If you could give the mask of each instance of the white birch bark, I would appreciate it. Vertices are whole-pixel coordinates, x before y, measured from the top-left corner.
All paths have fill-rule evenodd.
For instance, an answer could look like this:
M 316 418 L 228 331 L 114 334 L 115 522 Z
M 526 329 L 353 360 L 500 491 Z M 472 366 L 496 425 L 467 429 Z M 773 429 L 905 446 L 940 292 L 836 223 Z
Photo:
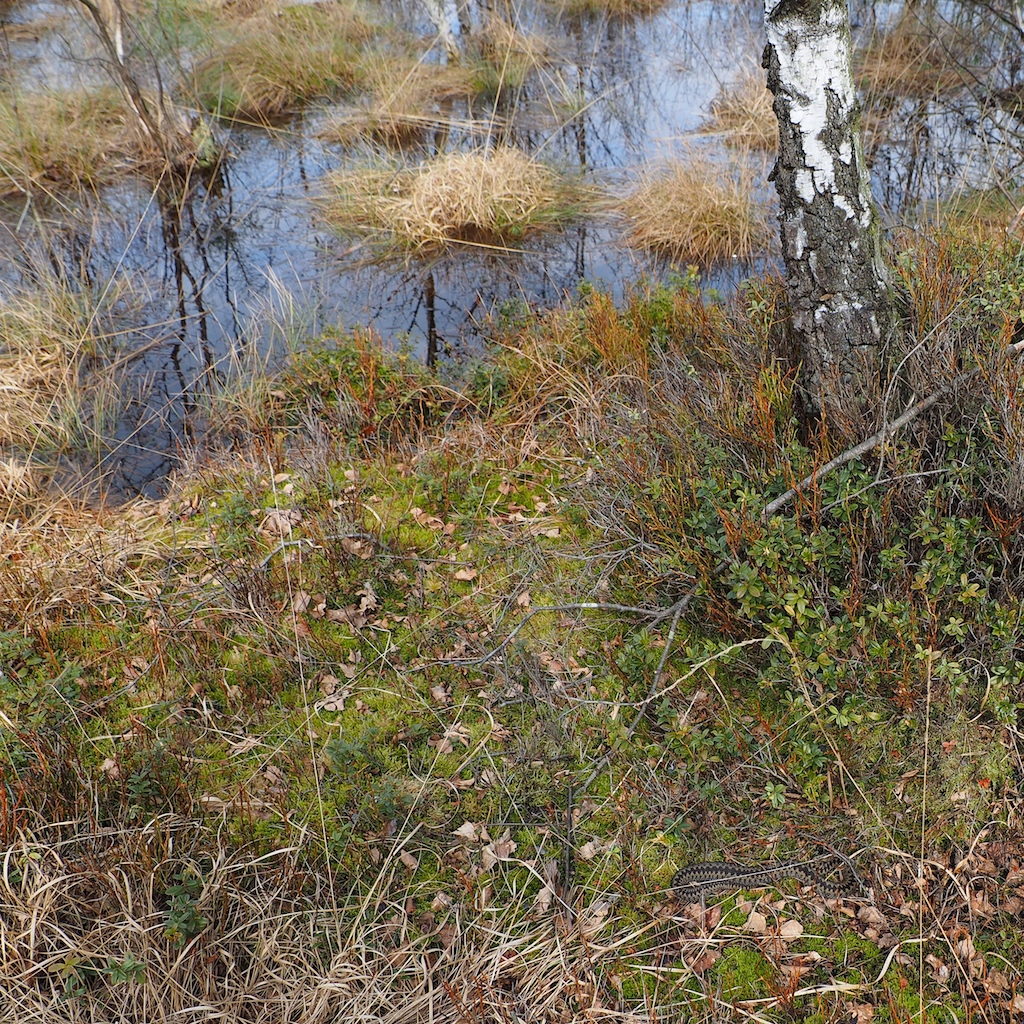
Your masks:
M 779 157 L 772 175 L 779 194 L 783 252 L 804 399 L 815 416 L 825 415 L 833 429 L 844 436 L 859 433 L 872 412 L 886 347 L 894 321 L 887 274 L 880 250 L 880 235 L 860 133 L 860 110 L 852 75 L 850 22 L 846 0 L 766 0 L 765 19 L 767 38 L 764 59 L 780 132 Z
M 459 56 L 459 47 L 452 26 L 447 0 L 423 0 L 424 6 L 432 22 L 437 29 L 439 39 L 443 43 L 447 60 L 457 60 Z

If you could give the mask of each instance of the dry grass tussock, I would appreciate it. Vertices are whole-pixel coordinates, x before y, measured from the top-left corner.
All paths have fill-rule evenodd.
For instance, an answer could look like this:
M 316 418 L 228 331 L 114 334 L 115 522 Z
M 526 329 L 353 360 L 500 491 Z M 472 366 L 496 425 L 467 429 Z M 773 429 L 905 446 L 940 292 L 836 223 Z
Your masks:
M 640 1021 L 610 1005 L 603 976 L 637 936 L 616 928 L 607 902 L 590 894 L 569 918 L 551 893 L 542 901 L 513 893 L 484 909 L 471 909 L 456 892 L 415 891 L 407 884 L 398 841 L 375 869 L 331 888 L 326 875 L 308 872 L 300 846 L 289 846 L 261 858 L 217 852 L 217 830 L 166 813 L 127 832 L 105 835 L 83 820 L 76 839 L 59 842 L 51 830 L 14 836 L 0 867 L 0 994 L 10 1014 L 49 1024 L 105 1020 L 190 1020 L 200 1006 L 204 1016 L 242 1022 L 322 1022 L 363 1019 L 389 1024 L 429 1020 L 449 1024 L 468 1020 L 541 1020 Z
M 549 0 L 550 4 L 562 13 L 574 16 L 584 15 L 616 17 L 638 16 L 653 14 L 665 7 L 668 0 Z
M 504 147 L 495 150 L 448 154 L 410 169 L 397 171 L 363 170 L 337 173 L 329 179 L 334 193 L 326 205 L 327 218 L 335 227 L 381 238 L 404 249 L 424 249 L 461 241 L 500 245 L 519 240 L 531 232 L 567 221 L 575 215 L 584 195 L 580 186 L 518 150 Z
M 733 83 L 725 88 L 712 103 L 705 125 L 705 131 L 724 134 L 726 143 L 733 146 L 773 152 L 778 146 L 778 127 L 772 104 L 772 96 L 765 84 L 764 72 L 748 66 Z
M 72 615 L 84 608 L 95 609 L 117 607 L 121 600 L 151 593 L 155 576 L 173 550 L 173 539 L 163 534 L 164 520 L 157 517 L 154 505 L 144 501 L 115 510 L 89 509 L 71 497 L 55 494 L 33 467 L 25 474 L 19 460 L 10 460 L 9 471 L 0 461 L 0 479 L 10 471 L 13 486 L 0 492 L 0 561 L 6 567 L 0 575 L 0 621 L 6 628 L 15 623 L 39 622 L 41 617 Z M 111 581 L 118 580 L 114 588 L 119 596 L 111 595 Z
M 341 88 L 354 86 L 361 73 L 361 47 L 377 32 L 358 7 L 348 3 L 328 3 L 286 7 L 255 15 L 224 31 L 224 37 L 213 53 L 195 66 L 195 90 L 204 106 L 213 112 L 264 121 L 284 113 L 315 97 L 329 95 Z
M 925 97 L 938 93 L 946 93 L 974 82 L 981 69 L 971 63 L 970 55 L 976 47 L 971 33 L 939 18 L 925 20 L 919 13 L 908 11 L 889 30 L 872 37 L 862 49 L 858 57 L 857 78 L 861 88 L 870 95 L 891 96 Z
M 982 189 L 978 190 L 964 190 L 940 203 L 928 203 L 923 212 L 922 222 L 932 223 L 951 235 L 976 242 L 998 242 L 1009 237 L 1020 238 L 1024 232 L 1024 194 L 1003 189 Z
M 725 165 L 700 155 L 672 162 L 658 175 L 651 174 L 622 205 L 633 225 L 628 241 L 633 246 L 662 254 L 681 262 L 711 263 L 736 257 L 746 259 L 765 251 L 770 237 L 766 204 L 758 199 L 758 186 L 753 170 L 741 163 Z
M 15 96 L 0 92 L 0 196 L 24 195 L 39 189 L 78 187 L 95 187 L 136 164 L 141 156 L 139 134 L 133 126 L 131 114 L 117 90 L 112 88 L 85 92 L 49 91 Z
M 362 85 L 366 95 L 364 100 L 324 129 L 323 136 L 342 143 L 350 143 L 361 136 L 368 136 L 393 145 L 414 141 L 426 131 L 450 123 L 450 118 L 441 109 L 452 101 L 468 98 L 473 91 L 469 70 L 457 64 L 444 66 L 417 61 L 403 66 L 383 58 L 379 61 L 368 61 L 364 66 Z
M 82 312 L 70 294 L 46 292 L 18 300 L 0 302 L 0 446 L 35 451 L 62 447 L 73 439 L 80 396 L 78 385 L 79 364 L 88 339 L 88 327 Z
M 497 73 L 495 84 L 501 84 L 508 88 L 522 85 L 529 73 L 542 67 L 550 61 L 554 47 L 552 43 L 539 34 L 525 31 L 506 19 L 495 15 L 490 17 L 473 41 L 477 56 L 493 68 Z

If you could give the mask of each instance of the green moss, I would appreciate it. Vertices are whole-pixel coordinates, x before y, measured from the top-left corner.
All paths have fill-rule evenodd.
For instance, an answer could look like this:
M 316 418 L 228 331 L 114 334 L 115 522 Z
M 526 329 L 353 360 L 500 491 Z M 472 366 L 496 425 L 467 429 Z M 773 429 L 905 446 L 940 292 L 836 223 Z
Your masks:
M 716 987 L 721 993 L 721 998 L 728 1002 L 738 1002 L 743 1000 L 763 998 L 770 993 L 769 980 L 773 975 L 773 969 L 765 957 L 759 951 L 736 944 L 726 947 L 717 961 L 708 973 L 713 975 Z

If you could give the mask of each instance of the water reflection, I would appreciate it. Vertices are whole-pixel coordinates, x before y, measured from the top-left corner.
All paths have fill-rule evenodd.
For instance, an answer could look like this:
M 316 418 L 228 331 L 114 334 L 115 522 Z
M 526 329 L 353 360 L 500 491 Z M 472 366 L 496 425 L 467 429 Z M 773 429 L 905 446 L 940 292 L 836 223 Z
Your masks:
M 180 196 L 136 180 L 105 189 L 91 199 L 15 202 L 0 210 L 11 240 L 11 259 L 0 265 L 0 287 L 29 287 L 40 260 L 71 287 L 97 291 L 129 285 L 134 297 L 130 319 L 119 324 L 119 343 L 134 375 L 123 417 L 109 432 L 107 463 L 124 493 L 157 491 L 183 442 L 202 432 L 201 395 L 221 380 L 228 360 L 248 350 L 262 355 L 280 332 L 267 312 L 285 294 L 303 311 L 304 323 L 371 328 L 391 344 L 405 346 L 430 363 L 477 352 L 486 319 L 507 303 L 556 304 L 588 280 L 620 296 L 629 283 L 657 268 L 623 248 L 620 227 L 614 221 L 593 216 L 560 233 L 532 238 L 524 251 L 502 252 L 468 245 L 413 262 L 379 262 L 356 240 L 339 238 L 324 227 L 317 210 L 327 171 L 380 158 L 372 145 L 334 143 L 322 130 L 335 118 L 360 111 L 357 98 L 313 108 L 272 132 L 219 126 L 230 155 L 220 177 Z M 506 11 L 519 29 L 545 38 L 549 57 L 516 89 L 485 100 L 443 100 L 435 124 L 390 153 L 390 159 L 411 164 L 451 149 L 511 142 L 616 194 L 626 189 L 646 163 L 678 151 L 681 137 L 696 128 L 719 87 L 760 56 L 760 3 L 709 0 L 669 3 L 655 17 L 564 16 L 550 4 L 519 5 L 462 0 L 448 7 L 457 46 L 480 29 L 495 8 Z M 871 114 L 878 129 L 869 141 L 876 193 L 894 214 L 911 209 L 936 189 L 1020 172 L 1020 146 L 1004 144 L 1019 135 L 1019 107 L 957 95 L 881 98 Z M 11 46 L 11 64 L 21 89 L 97 67 L 80 59 L 87 42 L 61 3 L 38 0 L 12 8 L 19 20 L 48 19 L 57 26 L 41 43 Z M 422 0 L 401 0 L 388 6 L 412 33 L 435 33 Z M 856 4 L 855 16 L 863 31 L 891 26 L 902 4 Z M 1017 87 L 1019 62 L 992 70 L 1003 92 Z M 723 287 L 743 271 L 729 266 L 718 274 Z M 430 59 L 448 59 L 437 47 Z

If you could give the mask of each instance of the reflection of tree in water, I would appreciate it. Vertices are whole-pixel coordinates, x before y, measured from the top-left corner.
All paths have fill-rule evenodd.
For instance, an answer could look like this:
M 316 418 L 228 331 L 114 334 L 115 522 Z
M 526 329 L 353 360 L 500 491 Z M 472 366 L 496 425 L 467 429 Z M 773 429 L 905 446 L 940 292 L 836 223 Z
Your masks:
M 195 418 L 200 388 L 215 388 L 231 353 L 266 350 L 271 330 L 254 322 L 272 303 L 274 279 L 302 307 L 346 330 L 369 325 L 387 342 L 439 361 L 478 349 L 488 317 L 506 304 L 553 305 L 585 280 L 620 293 L 649 265 L 622 249 L 619 230 L 597 217 L 556 234 L 529 236 L 520 252 L 503 253 L 465 246 L 411 264 L 359 265 L 367 251 L 320 228 L 311 202 L 327 169 L 350 161 L 414 164 L 439 154 L 505 141 L 591 180 L 622 185 L 638 166 L 675 149 L 679 136 L 696 127 L 720 83 L 729 84 L 745 56 L 759 59 L 762 7 L 754 2 L 669 2 L 653 17 L 614 18 L 560 13 L 556 3 L 448 1 L 453 34 L 460 46 L 494 13 L 547 41 L 546 57 L 513 90 L 485 99 L 447 98 L 434 111 L 437 123 L 418 133 L 414 143 L 382 153 L 377 142 L 345 146 L 317 136 L 329 116 L 352 108 L 352 97 L 292 120 L 273 134 L 249 129 L 235 131 L 221 188 L 198 189 L 185 202 L 157 201 L 147 188 L 131 182 L 107 190 L 80 218 L 54 208 L 41 218 L 38 229 L 23 225 L 19 238 L 78 287 L 101 289 L 111 280 L 128 280 L 145 296 L 144 308 L 132 310 L 119 344 L 127 356 L 134 349 L 138 396 L 111 437 L 128 488 L 148 471 L 163 472 Z M 906 10 L 938 35 L 964 82 L 944 71 L 937 87 L 905 94 L 887 88 L 869 95 L 866 120 L 874 130 L 874 171 L 877 194 L 891 210 L 908 210 L 937 189 L 1007 180 L 1020 172 L 1023 82 L 1021 37 L 1009 0 L 983 6 L 920 0 Z M 423 39 L 434 34 L 423 0 L 388 2 L 397 22 Z M 890 29 L 903 7 L 856 2 L 861 31 Z M 724 286 L 742 271 L 730 265 L 714 281 Z M 443 47 L 435 46 L 426 60 L 445 61 Z M 0 277 L 9 278 L 17 268 L 0 266 Z
M 1024 139 L 1020 114 L 1024 109 L 1020 55 L 1024 32 L 1017 10 L 1006 0 L 990 4 L 923 1 L 901 7 L 855 4 L 855 14 L 862 57 L 860 71 L 875 186 L 879 199 L 893 213 L 911 212 L 926 202 L 944 201 L 957 193 L 992 189 L 1009 192 L 1024 169 Z
M 562 233 L 532 240 L 530 250 L 504 251 L 463 245 L 406 266 L 364 264 L 348 271 L 350 285 L 368 297 L 366 304 L 341 319 L 341 328 L 368 324 L 380 335 L 405 344 L 431 361 L 449 355 L 462 358 L 485 344 L 491 318 L 507 305 L 527 303 L 538 308 L 551 307 L 571 296 L 582 281 L 615 281 L 624 283 L 637 275 L 632 255 L 612 249 L 608 235 L 612 230 L 580 222 Z M 621 296 L 622 283 L 611 288 Z

